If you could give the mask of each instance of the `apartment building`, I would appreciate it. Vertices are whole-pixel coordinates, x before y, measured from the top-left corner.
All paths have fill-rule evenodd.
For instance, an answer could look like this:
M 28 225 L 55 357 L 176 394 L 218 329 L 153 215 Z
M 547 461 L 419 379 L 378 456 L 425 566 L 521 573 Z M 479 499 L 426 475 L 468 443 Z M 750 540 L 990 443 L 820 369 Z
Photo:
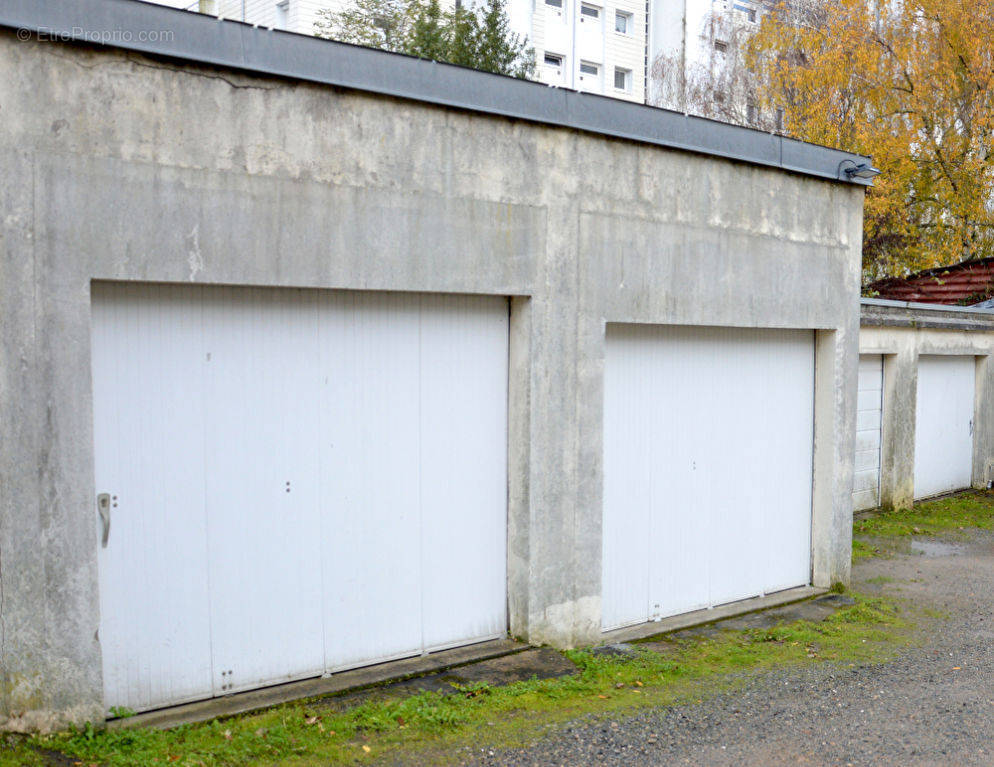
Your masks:
M 773 3 L 768 0 L 650 0 L 652 7 L 648 36 L 648 46 L 650 65 L 660 54 L 681 59 L 685 68 L 708 64 L 714 57 L 715 52 L 722 53 L 729 43 L 728 32 L 757 25 L 766 11 Z
M 759 23 L 764 13 L 773 3 L 769 0 L 581 0 L 508 0 L 508 13 L 513 31 L 527 38 L 536 53 L 536 78 L 545 83 L 637 102 L 673 106 L 662 95 L 659 72 L 653 74 L 653 65 L 661 56 L 680 67 L 684 74 L 704 69 L 712 71 L 721 66 L 724 55 L 734 43 L 735 32 Z M 204 12 L 253 24 L 312 35 L 321 10 L 342 11 L 352 0 L 153 0 L 161 4 Z M 442 0 L 442 8 L 450 8 L 457 2 L 471 4 L 477 0 Z
M 538 79 L 546 83 L 642 103 L 646 96 L 646 5 L 644 0 L 613 0 L 609 3 L 581 0 L 509 0 L 508 11 L 512 29 L 527 39 L 535 51 Z M 341 11 L 350 0 L 154 0 L 160 4 L 217 15 L 223 18 L 305 34 L 313 34 L 320 10 Z M 456 0 L 442 0 L 443 7 L 455 5 Z
M 210 11 L 224 18 L 241 21 L 262 26 L 291 31 L 304 34 L 313 34 L 315 21 L 319 18 L 318 11 L 327 7 L 338 12 L 346 6 L 348 0 L 213 0 L 214 8 Z
M 763 16 L 775 6 L 773 0 L 655 0 L 648 30 L 647 78 L 646 101 L 652 105 L 689 112 L 723 121 L 771 129 L 780 129 L 777 115 L 761 115 L 754 99 L 752 77 L 743 59 L 743 42 L 758 28 Z
M 645 102 L 646 48 L 646 4 L 640 0 L 617 0 L 607 3 L 584 0 L 532 0 L 527 28 L 511 15 L 517 32 L 527 34 L 535 50 L 538 78 L 546 83 L 638 102 Z

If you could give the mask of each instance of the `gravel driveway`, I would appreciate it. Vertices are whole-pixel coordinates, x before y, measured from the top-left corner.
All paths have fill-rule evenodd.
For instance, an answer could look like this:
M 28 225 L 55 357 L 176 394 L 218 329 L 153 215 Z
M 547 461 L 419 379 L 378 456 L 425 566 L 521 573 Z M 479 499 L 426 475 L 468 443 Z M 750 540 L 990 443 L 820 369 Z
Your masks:
M 883 666 L 843 668 L 827 663 L 769 673 L 751 680 L 744 688 L 695 705 L 643 711 L 632 718 L 562 727 L 528 750 L 482 751 L 469 765 L 626 765 L 771 765 L 994 765 L 994 550 L 994 537 L 980 532 L 967 544 L 955 547 L 916 541 L 917 552 L 863 563 L 854 568 L 854 588 L 861 591 L 892 594 L 944 613 L 943 619 L 930 622 L 922 642 Z

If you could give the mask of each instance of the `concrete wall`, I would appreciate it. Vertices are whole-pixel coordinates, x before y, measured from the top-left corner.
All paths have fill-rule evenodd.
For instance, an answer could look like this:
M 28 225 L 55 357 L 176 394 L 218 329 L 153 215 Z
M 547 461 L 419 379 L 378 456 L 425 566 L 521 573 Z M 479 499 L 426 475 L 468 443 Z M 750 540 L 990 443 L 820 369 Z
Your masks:
M 0 360 L 0 590 L 0 719 L 9 727 L 49 727 L 68 720 L 102 719 L 90 365 L 90 286 L 93 279 L 477 293 L 511 296 L 509 586 L 511 633 L 564 647 L 598 640 L 600 623 L 603 356 L 606 321 L 818 329 L 813 581 L 821 586 L 848 579 L 862 188 L 622 140 L 354 92 L 155 60 L 122 52 L 46 42 L 24 42 L 0 32 L 0 161 L 2 356 Z
M 880 498 L 882 507 L 898 509 L 912 507 L 914 499 L 915 432 L 918 359 L 920 355 L 971 355 L 976 357 L 977 367 L 974 435 L 973 486 L 979 488 L 987 487 L 994 476 L 994 367 L 990 359 L 994 349 L 994 312 L 883 301 L 866 301 L 861 308 L 860 354 L 883 354 L 883 400 L 882 405 Z

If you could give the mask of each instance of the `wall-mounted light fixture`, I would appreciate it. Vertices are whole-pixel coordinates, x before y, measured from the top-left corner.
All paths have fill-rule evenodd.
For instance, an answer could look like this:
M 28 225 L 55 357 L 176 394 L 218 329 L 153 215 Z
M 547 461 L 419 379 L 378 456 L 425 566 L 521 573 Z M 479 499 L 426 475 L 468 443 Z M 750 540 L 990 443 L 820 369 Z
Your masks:
M 840 162 L 838 176 L 840 179 L 844 177 L 848 180 L 858 179 L 867 180 L 872 180 L 882 172 L 867 162 L 859 162 L 847 159 Z

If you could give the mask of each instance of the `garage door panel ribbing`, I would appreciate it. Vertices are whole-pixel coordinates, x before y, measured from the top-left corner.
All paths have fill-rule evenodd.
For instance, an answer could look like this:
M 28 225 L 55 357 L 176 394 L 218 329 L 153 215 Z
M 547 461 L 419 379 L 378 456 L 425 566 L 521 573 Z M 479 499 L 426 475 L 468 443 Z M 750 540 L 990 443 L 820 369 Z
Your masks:
M 879 355 L 860 355 L 859 360 L 857 390 L 857 407 L 853 491 L 853 510 L 873 508 L 879 505 L 882 398 L 883 370 L 883 357 Z
M 495 455 L 489 445 L 507 445 L 506 407 L 494 407 L 494 403 L 507 403 L 507 367 L 490 365 L 486 360 L 506 348 L 508 335 L 506 306 L 467 297 L 430 297 L 424 298 L 430 310 L 423 312 L 421 322 L 421 485 L 423 569 L 423 645 L 431 649 L 453 644 L 453 638 L 490 638 L 505 634 L 506 616 L 493 605 L 505 604 L 506 576 L 504 567 L 486 570 L 473 579 L 463 578 L 462 574 L 479 570 L 479 561 L 506 560 L 506 523 L 503 511 L 506 495 L 506 454 Z M 476 437 L 473 442 L 452 438 L 468 427 Z
M 316 532 L 319 512 L 318 422 L 307 406 L 317 400 L 317 365 L 310 345 L 317 317 L 304 294 L 299 303 L 281 300 L 278 293 L 257 289 L 220 288 L 204 301 L 203 328 L 209 358 L 204 361 L 205 436 L 207 464 L 205 493 L 208 521 L 211 615 L 215 689 L 223 692 L 250 688 L 277 679 L 281 681 L 322 672 L 324 653 L 320 609 L 321 582 L 310 570 L 321 560 Z M 293 627 L 285 633 L 274 629 L 281 626 Z
M 974 356 L 923 356 L 919 357 L 916 409 L 914 493 L 915 499 L 969 487 L 972 483 L 973 433 L 976 363 Z
M 330 417 L 325 428 L 330 478 L 340 464 L 338 484 L 327 484 L 327 498 L 341 498 L 342 512 L 326 518 L 324 528 L 326 665 L 330 668 L 348 668 L 369 659 L 400 657 L 421 648 L 421 574 L 419 480 L 419 424 L 420 392 L 417 378 L 420 312 L 419 296 L 349 295 L 329 303 L 328 313 L 342 329 L 340 346 L 328 346 L 326 377 L 347 382 L 336 400 L 327 399 Z
M 605 367 L 605 457 L 603 587 L 603 628 L 615 628 L 807 583 L 810 569 L 810 527 L 813 430 L 813 336 L 811 332 L 625 325 L 608 325 Z M 648 595 L 648 610 L 641 610 L 628 592 Z M 643 537 L 651 542 L 644 562 L 641 556 Z
M 500 635 L 505 632 L 507 303 L 498 298 L 227 288 L 94 284 L 93 293 L 95 424 L 98 489 L 126 488 L 128 503 L 114 509 L 110 546 L 100 552 L 102 630 L 107 703 L 139 710 L 274 683 Z M 142 604 L 149 615 L 134 620 Z
M 111 485 L 96 488 L 113 494 L 109 543 L 117 547 L 118 557 L 101 556 L 100 598 L 104 685 L 108 698 L 127 706 L 131 700 L 188 700 L 211 688 L 212 663 L 209 636 L 208 582 L 204 499 L 203 400 L 192 401 L 161 383 L 173 374 L 194 379 L 202 374 L 201 308 L 191 288 L 176 293 L 174 332 L 149 355 L 151 329 L 163 321 L 158 311 L 149 311 L 143 299 L 132 293 L 104 302 L 106 287 L 94 285 L 93 326 L 117 328 L 117 332 L 92 346 L 95 456 L 97 477 L 113 477 Z M 141 515 L 133 513 L 135 498 L 145 497 Z M 135 655 L 129 648 L 145 644 L 149 652 Z M 121 417 L 122 406 L 135 414 L 131 419 Z M 139 478 L 151 474 L 155 480 L 145 485 Z M 94 541 L 103 533 L 97 520 Z

